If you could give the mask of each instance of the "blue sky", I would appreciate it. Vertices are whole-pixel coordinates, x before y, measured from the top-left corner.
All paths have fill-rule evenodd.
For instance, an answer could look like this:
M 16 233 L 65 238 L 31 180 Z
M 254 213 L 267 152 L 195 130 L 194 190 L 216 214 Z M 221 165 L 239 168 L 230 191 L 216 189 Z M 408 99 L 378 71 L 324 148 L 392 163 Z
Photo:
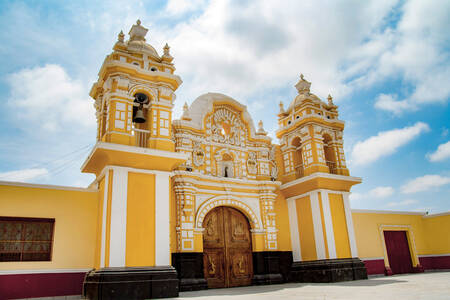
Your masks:
M 179 116 L 184 102 L 191 103 L 198 96 L 207 92 L 222 92 L 246 104 L 255 122 L 263 119 L 265 128 L 272 136 L 277 128 L 276 115 L 280 100 L 287 106 L 297 93 L 294 86 L 302 72 L 312 84 L 311 90 L 324 100 L 330 92 L 339 108 L 340 118 L 346 122 L 344 137 L 346 155 L 351 175 L 363 177 L 363 183 L 353 188 L 351 198 L 353 208 L 383 209 L 440 212 L 450 210 L 450 34 L 450 1 L 286 1 L 281 5 L 275 1 L 200 1 L 130 1 L 0 1 L 0 127 L 0 179 L 72 186 L 87 186 L 93 179 L 93 175 L 80 173 L 79 169 L 95 140 L 96 127 L 93 102 L 87 95 L 105 56 L 109 53 L 121 29 L 126 33 L 138 17 L 149 30 L 147 41 L 161 53 L 165 43 L 169 42 L 177 71 L 184 82 L 177 92 L 175 116 Z

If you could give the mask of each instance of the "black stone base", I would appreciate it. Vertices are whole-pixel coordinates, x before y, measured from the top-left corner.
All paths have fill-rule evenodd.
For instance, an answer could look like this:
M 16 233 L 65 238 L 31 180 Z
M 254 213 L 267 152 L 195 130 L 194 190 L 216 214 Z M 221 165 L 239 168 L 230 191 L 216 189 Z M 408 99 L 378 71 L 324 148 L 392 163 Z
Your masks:
M 252 280 L 252 285 L 277 284 L 287 282 L 292 261 L 292 251 L 265 251 L 263 252 L 253 252 L 253 262 L 254 276 Z
M 204 277 L 203 264 L 203 253 L 193 252 L 195 253 L 172 253 L 172 265 L 176 268 L 179 280 L 180 291 L 191 291 L 207 289 L 207 282 Z
M 319 282 L 324 283 L 328 282 L 349 281 L 354 280 L 367 279 L 367 271 L 362 261 L 358 258 L 350 258 L 346 259 L 331 259 L 311 261 L 294 262 L 292 265 L 289 280 L 291 282 Z
M 177 277 L 177 271 L 171 266 L 157 266 L 155 267 L 135 267 L 113 268 L 105 268 L 90 271 L 86 276 L 83 285 L 83 296 L 87 299 L 140 299 L 159 298 L 178 297 L 178 285 L 179 281 Z

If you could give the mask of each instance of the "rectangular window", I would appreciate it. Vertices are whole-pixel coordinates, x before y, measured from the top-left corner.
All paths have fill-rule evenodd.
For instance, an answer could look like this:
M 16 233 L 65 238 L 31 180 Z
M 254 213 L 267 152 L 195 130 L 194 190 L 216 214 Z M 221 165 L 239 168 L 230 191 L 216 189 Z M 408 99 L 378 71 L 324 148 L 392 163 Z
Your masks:
M 51 259 L 54 225 L 55 219 L 34 218 L 0 217 L 0 262 L 13 261 L 50 261 Z

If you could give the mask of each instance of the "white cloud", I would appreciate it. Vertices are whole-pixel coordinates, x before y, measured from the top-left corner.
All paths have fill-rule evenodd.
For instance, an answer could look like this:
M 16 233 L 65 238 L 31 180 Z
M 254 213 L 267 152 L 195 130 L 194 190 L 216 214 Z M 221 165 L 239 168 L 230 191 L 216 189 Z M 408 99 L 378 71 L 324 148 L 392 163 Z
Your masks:
M 448 101 L 450 96 L 450 87 L 448 83 L 450 76 L 450 66 L 448 52 L 450 22 L 447 13 L 450 9 L 450 1 L 436 1 L 431 6 L 430 2 L 418 0 L 404 1 L 399 11 L 401 14 L 396 27 L 389 28 L 369 39 L 362 49 L 368 48 L 372 51 L 367 50 L 358 55 L 357 64 L 366 67 L 359 70 L 363 75 L 357 77 L 355 83 L 363 86 L 389 79 L 400 79 L 404 84 L 412 87 L 401 100 L 396 100 L 397 94 L 390 95 L 380 94 L 375 104 L 376 108 L 389 111 L 398 114 L 404 111 L 416 110 L 423 105 L 434 103 L 443 103 Z M 353 51 L 357 52 L 362 50 L 358 47 Z
M 69 77 L 65 70 L 59 65 L 48 64 L 43 67 L 37 67 L 29 69 L 24 69 L 12 74 L 8 78 L 8 82 L 10 86 L 11 96 L 8 100 L 8 104 L 13 114 L 17 117 L 24 128 L 35 131 L 35 129 L 49 131 L 67 131 L 66 125 L 74 125 L 88 127 L 95 125 L 95 111 L 93 107 L 93 102 L 88 95 L 88 89 L 84 87 L 82 83 Z
M 397 100 L 397 95 L 383 94 L 379 94 L 375 102 L 375 107 L 381 109 L 392 112 L 393 113 L 398 115 L 405 111 L 409 110 L 413 110 L 417 107 L 415 106 L 406 100 Z
M 406 200 L 395 202 L 391 202 L 387 203 L 387 206 L 390 207 L 407 206 L 409 205 L 418 203 L 418 201 L 413 199 L 406 199 Z
M 205 5 L 205 0 L 169 0 L 166 6 L 166 12 L 171 15 L 181 15 L 185 13 L 197 10 Z
M 13 171 L 4 172 L 0 173 L 0 180 L 11 181 L 27 181 L 35 178 L 40 176 L 47 175 L 48 173 L 47 169 L 43 168 L 32 168 L 28 169 L 25 169 Z
M 284 87 L 288 84 L 293 88 L 300 73 L 304 73 L 307 79 L 313 82 L 312 91 L 323 98 L 331 91 L 337 101 L 350 92 L 352 88 L 345 83 L 348 79 L 342 67 L 352 49 L 371 36 L 373 30 L 384 23 L 384 18 L 390 11 L 397 1 L 377 1 L 353 3 L 350 10 L 346 4 L 324 1 L 314 1 L 314 5 L 297 1 L 289 1 L 281 5 L 272 1 L 243 2 L 239 1 L 218 0 L 208 2 L 201 14 L 186 21 L 179 22 L 175 28 L 163 31 L 153 26 L 149 34 L 153 37 L 149 42 L 168 40 L 178 72 L 185 82 L 178 92 L 180 106 L 186 99 L 189 103 L 200 94 L 210 91 L 222 91 L 242 101 L 248 96 L 265 89 Z M 271 99 L 263 99 L 267 104 Z
M 380 186 L 372 189 L 365 193 L 352 192 L 349 197 L 350 201 L 354 203 L 361 200 L 368 199 L 373 199 L 386 198 L 393 195 L 395 191 L 396 190 L 392 187 L 388 186 Z
M 369 196 L 376 198 L 384 198 L 393 195 L 394 191 L 395 191 L 394 188 L 393 188 L 389 186 L 381 186 L 373 189 L 368 192 Z
M 437 162 L 445 160 L 450 158 L 450 140 L 449 142 L 439 145 L 436 151 L 427 155 L 428 159 L 432 162 Z
M 373 162 L 384 156 L 387 156 L 396 152 L 400 147 L 405 145 L 420 135 L 420 134 L 429 130 L 429 126 L 425 123 L 421 122 L 417 122 L 415 125 L 403 128 L 380 132 L 375 136 L 373 136 L 361 142 L 357 142 L 353 148 L 351 155 L 351 162 L 358 165 L 365 165 Z
M 409 194 L 414 193 L 425 191 L 445 185 L 450 184 L 450 177 L 443 176 L 437 175 L 427 175 L 418 177 L 408 182 L 401 187 L 401 192 L 405 194 Z

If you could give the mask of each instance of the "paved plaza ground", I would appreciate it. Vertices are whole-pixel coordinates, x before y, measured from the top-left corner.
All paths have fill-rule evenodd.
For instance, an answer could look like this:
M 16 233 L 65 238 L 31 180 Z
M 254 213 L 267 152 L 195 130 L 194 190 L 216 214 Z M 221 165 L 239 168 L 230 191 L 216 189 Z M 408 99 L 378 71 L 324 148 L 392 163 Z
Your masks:
M 430 273 L 426 273 L 376 277 L 365 280 L 335 283 L 314 284 L 310 283 L 295 283 L 276 285 L 240 287 L 236 288 L 205 290 L 203 291 L 187 292 L 181 292 L 179 298 L 172 299 L 204 299 L 213 300 L 236 299 L 280 300 L 291 299 L 318 299 L 322 300 L 335 299 L 343 299 L 347 300 L 356 299 L 370 300 L 368 299 L 384 300 L 393 299 L 397 300 L 404 299 L 424 299 L 428 300 L 435 299 L 450 299 L 450 272 L 434 272 Z

